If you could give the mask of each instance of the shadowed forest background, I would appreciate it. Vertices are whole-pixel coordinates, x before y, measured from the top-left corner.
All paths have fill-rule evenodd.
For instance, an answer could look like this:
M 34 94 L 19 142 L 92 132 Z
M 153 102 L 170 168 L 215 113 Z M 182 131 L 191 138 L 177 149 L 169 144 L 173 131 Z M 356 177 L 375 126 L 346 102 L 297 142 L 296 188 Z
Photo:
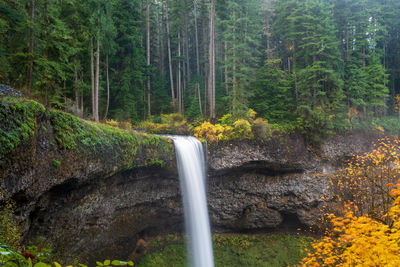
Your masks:
M 46 105 L 64 109 L 79 116 L 96 120 L 108 118 L 136 123 L 146 119 L 157 121 L 160 114 L 178 112 L 190 119 L 201 118 L 215 119 L 229 113 L 236 119 L 245 116 L 250 107 L 270 123 L 277 123 L 312 131 L 343 131 L 378 117 L 388 124 L 396 123 L 400 89 L 400 2 L 396 0 L 252 0 L 244 1 L 218 0 L 176 0 L 90 0 L 86 1 L 70 0 L 1 0 L 0 5 L 0 83 L 8 84 Z

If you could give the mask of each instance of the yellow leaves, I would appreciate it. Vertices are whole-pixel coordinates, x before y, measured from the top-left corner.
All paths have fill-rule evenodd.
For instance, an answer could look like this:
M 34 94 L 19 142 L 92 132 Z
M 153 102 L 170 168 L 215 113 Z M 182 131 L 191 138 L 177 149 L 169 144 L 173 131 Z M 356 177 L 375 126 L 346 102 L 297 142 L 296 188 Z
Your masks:
M 251 120 L 254 120 L 256 116 L 257 112 L 250 108 L 247 112 L 246 117 Z
M 220 141 L 224 139 L 224 128 L 223 126 L 218 124 L 214 125 L 207 121 L 205 121 L 199 126 L 198 126 L 194 129 L 194 133 L 195 137 L 202 138 L 206 139 L 211 142 L 216 142 Z
M 383 223 L 366 216 L 355 217 L 350 210 L 345 210 L 345 217 L 338 217 L 330 215 L 331 220 L 335 226 L 335 236 L 332 232 L 330 236 L 325 236 L 320 242 L 313 244 L 314 253 L 310 254 L 302 260 L 303 266 L 327 266 L 352 266 L 356 265 L 369 266 L 398 266 L 400 263 L 400 248 L 398 244 L 400 240 L 400 227 L 395 227 L 389 228 L 389 226 Z M 396 209 L 400 210 L 400 206 L 395 204 Z M 400 204 L 400 197 L 396 201 Z
M 304 266 L 400 266 L 400 178 L 399 163 L 400 143 L 398 139 L 393 140 L 386 138 L 379 141 L 372 152 L 359 156 L 353 157 L 353 162 L 349 163 L 347 167 L 339 172 L 331 181 L 331 185 L 335 191 L 335 197 L 343 208 L 341 216 L 331 213 L 324 215 L 332 226 L 331 231 L 317 243 L 313 244 L 313 252 L 301 261 Z M 353 202 L 346 202 L 349 198 Z
M 243 119 L 237 119 L 232 125 L 212 124 L 207 121 L 204 122 L 200 125 L 194 128 L 194 136 L 200 138 L 206 139 L 210 142 L 226 141 L 229 140 L 251 138 L 252 134 L 251 124 L 247 120 Z

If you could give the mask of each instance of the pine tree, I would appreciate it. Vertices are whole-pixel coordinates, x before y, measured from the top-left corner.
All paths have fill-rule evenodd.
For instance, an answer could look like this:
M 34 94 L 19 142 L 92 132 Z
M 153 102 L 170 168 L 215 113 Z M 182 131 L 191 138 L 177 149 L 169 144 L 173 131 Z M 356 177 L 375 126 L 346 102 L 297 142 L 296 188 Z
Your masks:
M 263 67 L 258 70 L 257 74 L 257 78 L 253 85 L 254 89 L 254 95 L 251 99 L 251 107 L 257 112 L 259 116 L 266 118 L 269 122 L 278 123 L 285 121 L 290 121 L 294 119 L 295 101 L 294 93 L 292 89 L 294 88 L 293 84 L 294 80 L 293 74 L 290 74 L 280 69 L 281 61 L 280 59 L 267 59 Z
M 235 1 L 227 0 L 225 4 L 227 14 L 221 22 L 223 29 L 222 39 L 226 45 L 224 61 L 224 68 L 227 73 L 225 82 L 228 86 L 229 98 L 229 108 L 231 113 L 237 117 L 243 116 L 248 111 L 248 98 L 252 95 L 248 87 L 255 77 L 255 70 L 258 65 L 259 49 L 261 43 L 262 29 L 260 17 L 259 13 L 261 5 L 259 0 L 245 1 Z

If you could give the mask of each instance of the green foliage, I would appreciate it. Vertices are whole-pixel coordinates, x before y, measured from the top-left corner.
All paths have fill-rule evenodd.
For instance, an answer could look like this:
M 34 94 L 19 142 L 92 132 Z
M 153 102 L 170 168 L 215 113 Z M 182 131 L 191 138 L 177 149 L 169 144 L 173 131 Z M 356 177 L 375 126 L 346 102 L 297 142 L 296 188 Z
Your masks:
M 0 263 L 2 266 L 11 267 L 28 266 L 29 264 L 27 260 L 20 254 L 14 251 L 9 247 L 7 245 L 1 244 L 0 245 Z M 32 262 L 30 262 L 30 266 L 32 266 Z
M 251 100 L 251 105 L 257 112 L 261 116 L 268 119 L 269 122 L 280 123 L 283 121 L 290 121 L 296 119 L 294 115 L 295 101 L 293 90 L 294 77 L 281 69 L 278 65 L 282 64 L 280 59 L 268 59 L 265 63 L 257 72 L 257 78 L 253 85 L 255 93 Z
M 250 236 L 244 235 L 213 235 L 213 243 L 215 266 L 283 266 L 290 266 L 294 265 L 307 254 L 306 251 L 309 247 L 313 239 L 309 237 L 301 236 L 279 234 L 277 235 L 270 235 L 262 236 L 254 235 Z M 147 255 L 140 260 L 138 265 L 143 267 L 148 266 L 186 266 L 186 250 L 184 244 L 180 243 L 167 246 L 157 252 Z
M 394 136 L 398 136 L 400 131 L 400 122 L 398 118 L 399 117 L 389 116 L 385 116 L 380 118 L 375 118 L 359 121 L 353 121 L 349 124 L 351 124 L 351 129 L 369 131 L 376 131 L 376 132 L 389 134 Z
M 59 168 L 61 164 L 61 162 L 59 160 L 53 159 L 53 165 L 55 168 Z
M 0 121 L 2 122 L 0 125 L 0 167 L 6 155 L 11 152 L 20 145 L 29 145 L 35 133 L 35 130 L 37 126 L 37 118 L 39 115 L 44 113 L 45 109 L 42 105 L 34 101 L 26 101 L 22 99 L 10 98 L 0 98 Z
M 138 124 L 137 127 L 142 128 L 144 128 L 148 133 L 163 134 L 186 134 L 188 133 L 187 124 L 186 120 L 185 120 L 183 115 L 178 113 L 172 113 L 170 114 L 162 114 L 160 118 L 160 123 L 153 122 L 148 120 Z
M 222 125 L 232 125 L 234 122 L 235 121 L 233 117 L 230 113 L 223 115 L 221 119 L 219 120 Z
M 8 154 L 23 144 L 30 147 L 34 141 L 38 130 L 44 131 L 40 134 L 51 134 L 56 143 L 52 147 L 52 149 L 69 150 L 74 153 L 79 157 L 85 156 L 91 158 L 106 157 L 117 166 L 125 168 L 134 167 L 139 161 L 137 155 L 139 147 L 143 146 L 147 154 L 146 157 L 147 162 L 139 163 L 160 166 L 166 165 L 160 158 L 161 153 L 168 155 L 173 149 L 173 145 L 169 139 L 163 137 L 140 134 L 132 130 L 125 130 L 98 123 L 94 123 L 80 119 L 67 113 L 52 109 L 46 109 L 41 105 L 36 102 L 19 99 L 0 98 L 1 103 L 0 116 L 3 122 L 0 126 L 0 162 Z M 121 122 L 118 126 L 130 129 L 132 124 Z M 54 159 L 52 165 L 57 168 L 61 165 L 61 161 Z M 168 120 L 176 120 L 177 116 L 167 116 Z M 45 125 L 40 126 L 38 119 L 39 115 L 41 119 L 40 123 L 45 123 Z
M 103 267 L 120 266 L 132 266 L 134 265 L 132 261 L 126 261 L 112 260 L 114 261 L 108 260 L 106 260 L 103 262 L 96 261 L 96 266 L 99 267 Z
M 233 136 L 230 138 L 237 139 L 242 139 L 251 138 L 253 137 L 252 134 L 250 122 L 244 119 L 237 119 L 233 124 L 234 129 L 231 136 Z
M 256 115 L 256 111 L 250 109 L 246 112 L 244 117 L 236 119 L 230 114 L 226 114 L 220 119 L 220 123 L 216 124 L 211 124 L 210 122 L 206 121 L 193 128 L 192 131 L 196 137 L 201 139 L 205 139 L 212 143 L 223 141 L 238 140 L 251 139 L 255 138 L 259 140 L 267 140 L 271 136 L 272 132 L 270 127 L 266 120 L 259 118 L 255 119 Z
M 232 126 L 235 121 L 242 118 L 252 122 L 246 115 L 250 107 L 269 122 L 280 128 L 300 127 L 316 136 L 335 131 L 346 131 L 352 127 L 346 120 L 348 109 L 358 109 L 360 122 L 392 114 L 392 108 L 396 103 L 394 96 L 399 93 L 400 75 L 400 36 L 399 1 L 347 0 L 318 0 L 314 1 L 290 0 L 239 0 L 216 0 L 215 47 L 218 51 L 216 61 L 216 86 L 215 99 L 218 115 L 230 113 L 234 120 L 220 124 Z M 47 106 L 74 111 L 86 111 L 80 116 L 87 116 L 91 106 L 91 53 L 97 54 L 97 40 L 100 48 L 99 76 L 99 97 L 100 115 L 104 115 L 107 96 L 111 97 L 107 115 L 117 121 L 136 123 L 148 119 L 142 126 L 150 132 L 188 133 L 184 127 L 166 122 L 156 125 L 151 116 L 173 112 L 168 61 L 168 45 L 171 51 L 173 90 L 177 90 L 179 67 L 182 86 L 183 113 L 190 119 L 199 118 L 208 111 L 207 89 L 209 12 L 208 1 L 168 1 L 168 11 L 164 1 L 152 1 L 150 7 L 150 66 L 146 64 L 144 2 L 140 0 L 35 1 L 35 19 L 30 19 L 30 2 L 19 0 L 0 1 L 0 81 L 25 92 L 28 82 L 28 67 L 31 56 L 33 60 L 32 90 L 28 96 L 39 100 Z M 4 139 L 0 156 L 22 140 L 14 134 Z M 147 103 L 145 87 L 150 79 L 151 102 Z M 169 36 L 165 31 L 165 14 L 169 15 Z M 29 53 L 30 32 L 33 31 L 33 53 Z M 152 115 L 147 116 L 146 104 L 151 104 Z M 105 69 L 106 65 L 110 76 L 107 80 Z M 105 93 L 109 81 L 110 94 Z M 193 13 L 197 7 L 195 24 Z
M 50 259 L 49 259 L 51 251 L 48 249 L 39 249 L 33 246 L 28 247 L 28 250 L 23 253 L 21 253 L 12 249 L 8 246 L 0 243 L 0 265 L 6 267 L 63 267 L 60 263 L 56 262 L 50 263 Z M 130 261 L 110 260 L 106 260 L 103 262 L 96 261 L 96 266 L 99 267 L 125 266 L 134 266 L 134 262 Z M 84 264 L 78 264 L 75 266 L 84 267 L 88 266 Z M 72 267 L 72 265 L 67 265 L 67 267 Z

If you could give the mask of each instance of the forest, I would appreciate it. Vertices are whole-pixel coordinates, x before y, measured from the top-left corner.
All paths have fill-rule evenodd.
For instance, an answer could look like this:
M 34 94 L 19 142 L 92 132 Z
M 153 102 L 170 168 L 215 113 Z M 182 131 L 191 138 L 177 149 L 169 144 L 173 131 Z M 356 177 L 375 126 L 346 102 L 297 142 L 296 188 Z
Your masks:
M 208 254 L 209 266 L 369 266 L 400 266 L 400 71 L 400 0 L 52 0 L 0 0 L 0 265 L 41 267 L 82 266 L 183 266 L 197 250 L 187 251 L 191 244 L 182 230 L 189 225 L 182 218 L 199 221 L 199 213 L 188 216 L 180 196 L 187 194 L 180 186 L 200 181 L 202 186 L 193 186 L 204 195 L 204 221 L 211 224 L 199 236 L 209 236 Z M 189 176 L 179 173 L 185 169 L 194 170 Z M 171 137 L 164 134 L 195 136 Z M 183 180 L 196 175 L 197 180 Z
M 396 0 L 247 0 L 176 0 L 91 0 L 87 1 L 67 0 L 1 0 L 0 5 L 0 83 L 9 85 L 46 105 L 67 110 L 79 116 L 97 121 L 109 118 L 136 123 L 145 120 L 157 120 L 160 114 L 179 113 L 190 119 L 199 118 L 215 120 L 228 113 L 239 119 L 251 108 L 269 122 L 294 125 L 307 129 L 347 130 L 353 123 L 388 116 L 395 116 L 398 111 L 400 76 L 400 2 Z

